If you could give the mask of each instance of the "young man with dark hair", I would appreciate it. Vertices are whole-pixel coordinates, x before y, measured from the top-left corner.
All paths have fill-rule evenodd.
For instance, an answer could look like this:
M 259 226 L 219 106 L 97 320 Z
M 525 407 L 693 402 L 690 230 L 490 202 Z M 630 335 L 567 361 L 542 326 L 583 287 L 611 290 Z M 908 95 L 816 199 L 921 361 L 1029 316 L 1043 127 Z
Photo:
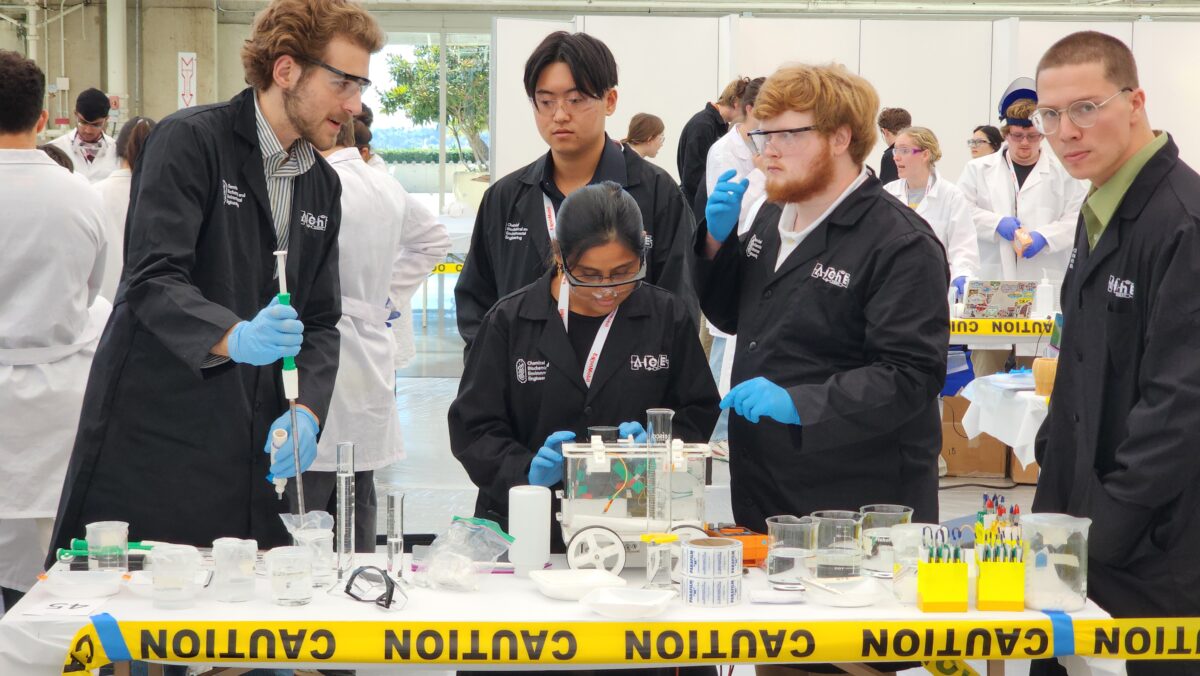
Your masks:
M 99 194 L 83 177 L 69 173 L 36 146 L 36 136 L 45 126 L 47 114 L 42 108 L 46 78 L 36 64 L 13 51 L 0 51 L 0 197 L 8 219 L 0 231 L 0 285 L 5 299 L 0 302 L 0 429 L 0 586 L 7 609 L 34 584 L 43 567 L 42 555 L 50 541 L 52 525 L 72 447 L 90 365 L 109 305 L 98 298 L 105 265 L 106 242 Z
M 110 111 L 110 102 L 106 93 L 94 88 L 84 89 L 77 97 L 74 111 L 75 129 L 53 140 L 49 143 L 65 152 L 71 159 L 76 172 L 95 183 L 105 178 L 119 167 L 114 139 L 103 131 L 108 123 Z
M 55 545 L 63 548 L 93 520 L 125 520 L 138 538 L 204 546 L 223 536 L 254 538 L 263 549 L 290 542 L 277 515 L 288 508 L 273 495 L 270 476 L 293 477 L 292 441 L 299 444 L 301 470 L 313 462 L 321 423 L 326 417 L 338 364 L 341 293 L 338 279 L 339 183 L 336 173 L 316 153 L 333 145 L 339 130 L 357 114 L 371 54 L 382 48 L 386 37 L 364 7 L 348 0 L 275 0 L 258 14 L 241 54 L 249 87 L 228 102 L 182 110 L 161 121 L 150 135 L 133 175 L 125 247 L 125 269 L 90 379 L 59 513 Z M 278 360 L 294 355 L 300 380 L 296 424 L 288 414 Z M 275 250 L 288 251 L 285 274 L 292 305 L 278 305 Z M 272 462 L 269 438 L 279 428 L 289 433 L 286 451 Z
M 907 110 L 900 108 L 883 108 L 879 114 L 878 119 L 879 130 L 888 146 L 881 159 L 880 170 L 878 177 L 884 185 L 898 179 L 898 171 L 894 159 L 894 147 L 895 139 L 900 131 L 912 125 L 912 116 Z
M 1035 448 L 1042 468 L 1033 506 L 1034 512 L 1063 512 L 1092 519 L 1086 566 L 1088 596 L 1117 618 L 1200 616 L 1200 482 L 1200 362 L 1196 356 L 1200 324 L 1200 301 L 1195 292 L 1200 261 L 1200 175 L 1182 161 L 1169 133 L 1153 130 L 1147 115 L 1147 93 L 1140 87 L 1133 53 L 1118 39 L 1093 31 L 1064 37 L 1043 55 L 1037 70 L 1038 108 L 1032 117 L 1071 176 L 1093 183 L 1078 224 L 1062 297 L 1064 329 L 1053 399 Z M 1130 676 L 1197 674 L 1196 662 L 1128 661 Z M 1046 673 L 1064 673 L 1053 663 L 1038 665 Z
M 605 119 L 614 112 L 617 102 L 617 66 L 611 53 L 601 40 L 582 33 L 557 32 L 547 36 L 525 63 L 524 84 L 539 132 L 550 148 L 546 155 L 494 183 L 485 194 L 477 216 L 467 260 L 455 289 L 459 330 L 469 349 L 485 313 L 501 298 L 541 278 L 551 259 L 551 241 L 558 207 L 567 195 L 584 186 L 610 180 L 622 186 L 640 205 L 647 237 L 646 280 L 681 296 L 690 306 L 696 304 L 689 279 L 689 243 L 694 227 L 692 216 L 671 176 L 633 152 L 627 152 L 605 133 Z

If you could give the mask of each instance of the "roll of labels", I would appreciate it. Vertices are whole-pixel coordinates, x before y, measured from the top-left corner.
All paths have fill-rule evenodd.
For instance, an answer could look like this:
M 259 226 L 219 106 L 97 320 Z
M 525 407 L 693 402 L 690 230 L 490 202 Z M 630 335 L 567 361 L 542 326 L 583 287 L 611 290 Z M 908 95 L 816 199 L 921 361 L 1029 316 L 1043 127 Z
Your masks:
M 725 607 L 739 604 L 742 598 L 743 584 L 743 550 L 741 541 L 725 538 L 699 538 L 683 543 L 680 567 L 680 597 L 685 605 L 707 607 Z

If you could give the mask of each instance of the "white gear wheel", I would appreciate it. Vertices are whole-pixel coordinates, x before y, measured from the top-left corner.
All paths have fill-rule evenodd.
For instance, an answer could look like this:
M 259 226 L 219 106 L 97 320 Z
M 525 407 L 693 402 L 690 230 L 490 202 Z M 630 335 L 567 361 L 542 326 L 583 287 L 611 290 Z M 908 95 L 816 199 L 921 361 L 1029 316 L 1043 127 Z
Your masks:
M 599 526 L 592 526 L 581 529 L 571 539 L 566 551 L 569 567 L 573 569 L 595 569 L 604 570 L 614 574 L 619 574 L 626 563 L 626 550 L 621 538 L 612 530 Z
M 681 582 L 682 572 L 682 547 L 684 543 L 697 538 L 709 537 L 703 529 L 690 525 L 678 525 L 668 531 L 679 538 L 672 546 L 675 563 L 672 569 L 672 581 L 677 582 Z

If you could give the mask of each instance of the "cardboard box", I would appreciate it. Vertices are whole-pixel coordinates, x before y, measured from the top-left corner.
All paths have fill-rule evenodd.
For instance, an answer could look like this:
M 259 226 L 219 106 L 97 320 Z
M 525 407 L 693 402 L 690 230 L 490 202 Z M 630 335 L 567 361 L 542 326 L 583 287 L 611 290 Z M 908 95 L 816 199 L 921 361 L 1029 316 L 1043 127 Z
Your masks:
M 971 402 L 967 399 L 961 396 L 946 396 L 942 397 L 942 423 L 957 423 L 961 424 L 967 409 Z
M 943 423 L 942 455 L 947 464 L 948 476 L 1001 478 L 1006 475 L 1006 462 L 1008 450 L 1001 442 L 987 434 L 983 434 L 973 439 L 968 439 L 960 423 Z
M 1009 476 L 1015 483 L 1033 485 L 1037 484 L 1040 471 L 1039 465 L 1035 462 L 1023 468 L 1013 452 L 1009 450 Z

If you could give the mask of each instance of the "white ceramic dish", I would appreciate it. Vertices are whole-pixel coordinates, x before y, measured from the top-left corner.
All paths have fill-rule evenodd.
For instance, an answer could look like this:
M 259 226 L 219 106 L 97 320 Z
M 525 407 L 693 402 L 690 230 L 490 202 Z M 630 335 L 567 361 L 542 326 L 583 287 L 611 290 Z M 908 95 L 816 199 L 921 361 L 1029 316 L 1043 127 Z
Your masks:
M 627 581 L 617 575 L 603 570 L 593 569 L 559 569 L 535 571 L 530 572 L 529 577 L 535 583 L 542 594 L 551 598 L 570 601 L 578 601 L 595 589 L 613 587 L 624 587 Z
M 581 599 L 580 603 L 601 615 L 613 619 L 640 619 L 654 617 L 665 611 L 668 605 L 678 594 L 672 590 L 651 590 L 622 587 L 607 587 L 593 590 Z
M 59 598 L 78 599 L 100 598 L 115 595 L 120 589 L 123 573 L 119 571 L 84 571 L 52 570 L 47 573 L 42 586 L 51 594 Z

